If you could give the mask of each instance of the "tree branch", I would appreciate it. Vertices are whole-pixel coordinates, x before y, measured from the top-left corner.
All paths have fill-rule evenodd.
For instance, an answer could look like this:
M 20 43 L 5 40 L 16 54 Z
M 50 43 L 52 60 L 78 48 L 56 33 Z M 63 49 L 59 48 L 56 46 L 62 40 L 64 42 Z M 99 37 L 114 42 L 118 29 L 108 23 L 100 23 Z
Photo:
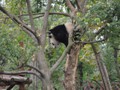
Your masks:
M 53 14 L 58 15 L 63 15 L 67 17 L 70 17 L 70 15 L 66 13 L 62 12 L 49 12 L 49 15 L 55 15 Z M 37 15 L 42 16 L 40 14 L 44 15 L 46 13 L 43 12 L 41 13 L 33 13 L 33 15 Z M 28 16 L 28 14 L 22 14 L 24 15 L 20 15 L 17 17 L 22 16 Z
M 107 25 L 107 23 L 105 23 L 95 34 L 97 35 L 101 33 L 105 28 Z
M 11 90 L 15 85 L 16 84 L 14 84 L 10 85 L 7 89 L 7 90 Z
M 68 17 L 72 17 L 68 14 L 63 12 L 49 12 L 49 15 L 62 15 Z M 33 13 L 34 16 L 33 19 L 39 18 L 44 16 L 45 13 L 44 12 L 42 13 Z M 21 14 L 23 15 L 18 15 L 18 17 L 21 17 L 28 16 L 28 14 Z M 4 17 L 7 19 L 8 19 L 8 17 Z M 41 14 L 43 15 L 38 15 Z M 0 22 L 2 22 L 1 20 Z M 27 18 L 27 20 L 28 20 L 28 19 Z
M 70 0 L 66 0 L 66 3 L 68 7 L 71 11 L 73 16 L 72 17 L 76 14 L 77 10 L 78 9 L 74 9 L 76 8 L 71 4 Z
M 70 0 L 66 0 L 66 3 L 68 7 L 69 7 L 71 11 L 74 11 L 75 9 L 73 5 L 71 4 Z
M 45 46 L 46 36 L 46 32 L 48 21 L 49 12 L 51 8 L 51 6 L 52 0 L 48 0 L 48 3 L 45 14 L 44 15 L 43 21 L 44 21 L 42 30 L 41 35 L 41 44 L 43 48 Z
M 35 38 L 36 39 L 38 44 L 40 44 L 40 41 L 36 34 L 32 31 L 32 29 L 28 27 L 27 25 L 20 21 L 15 15 L 13 15 L 6 11 L 2 6 L 0 6 L 0 9 L 3 13 L 6 14 L 12 21 L 16 22 L 20 27 L 23 27 L 26 28 L 24 29 L 25 32 L 29 35 L 31 36 L 31 34 L 34 35 Z M 25 29 L 27 29 L 25 30 Z M 30 33 L 32 33 L 30 34 Z M 28 33 L 29 32 L 29 33 Z
M 74 0 L 76 1 L 77 8 L 80 10 L 79 0 L 78 2 L 78 0 Z
M 25 67 L 28 67 L 33 69 L 37 71 L 41 76 L 42 77 L 44 77 L 44 74 L 41 72 L 43 71 L 41 71 L 35 67 L 30 65 L 25 65 Z
M 31 27 L 34 33 L 35 30 L 33 17 L 31 8 L 30 1 L 31 0 L 26 0 L 27 5 L 28 13 L 30 20 Z
M 104 38 L 104 39 L 92 41 L 80 41 L 80 43 L 85 44 L 89 44 L 101 42 L 107 40 L 107 38 Z
M 85 7 L 88 0 L 75 0 L 77 4 L 78 9 L 84 14 L 86 9 Z
M 41 80 L 41 77 L 35 73 L 34 73 L 30 71 L 21 71 L 19 72 L 0 72 L 0 74 L 9 75 L 14 75 L 27 74 L 32 74 L 36 76 Z

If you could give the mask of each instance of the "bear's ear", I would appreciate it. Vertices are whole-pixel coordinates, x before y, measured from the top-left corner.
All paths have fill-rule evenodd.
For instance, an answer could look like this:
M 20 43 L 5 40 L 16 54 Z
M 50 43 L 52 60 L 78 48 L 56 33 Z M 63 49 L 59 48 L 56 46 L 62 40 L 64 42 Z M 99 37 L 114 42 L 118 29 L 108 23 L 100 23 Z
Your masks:
M 47 33 L 49 38 L 52 38 L 52 32 L 49 30 Z

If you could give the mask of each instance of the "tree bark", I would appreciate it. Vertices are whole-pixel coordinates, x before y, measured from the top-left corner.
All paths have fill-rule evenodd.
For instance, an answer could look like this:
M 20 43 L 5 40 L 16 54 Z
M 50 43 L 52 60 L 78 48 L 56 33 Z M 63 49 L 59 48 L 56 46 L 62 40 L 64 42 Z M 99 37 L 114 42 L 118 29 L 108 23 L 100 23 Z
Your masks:
M 51 79 L 51 75 L 50 70 L 45 59 L 44 51 L 43 48 L 39 48 L 41 49 L 37 52 L 37 60 L 39 64 L 38 67 L 39 67 L 39 71 L 40 69 L 43 74 L 42 79 L 42 90 L 53 90 L 53 87 Z
M 78 63 L 79 52 L 80 50 L 83 46 L 83 44 L 73 44 L 68 55 L 67 54 L 67 58 L 65 66 L 65 75 L 64 84 L 65 90 L 76 90 L 76 74 Z M 72 4 L 70 1 L 71 0 L 66 0 L 66 3 L 68 7 L 71 11 L 71 16 L 73 24 L 76 24 L 74 22 L 77 11 L 77 10 Z
M 76 44 L 76 46 L 74 43 L 70 51 L 70 54 L 67 55 L 67 59 L 65 67 L 65 77 L 64 82 L 65 90 L 76 90 L 76 71 L 78 64 L 78 60 L 80 48 L 83 46 L 81 45 Z

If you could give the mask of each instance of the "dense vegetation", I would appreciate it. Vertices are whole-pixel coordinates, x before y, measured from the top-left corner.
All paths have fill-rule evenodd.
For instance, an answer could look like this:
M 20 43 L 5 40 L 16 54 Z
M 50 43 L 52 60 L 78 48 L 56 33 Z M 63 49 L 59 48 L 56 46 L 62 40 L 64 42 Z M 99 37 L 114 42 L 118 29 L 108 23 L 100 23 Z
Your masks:
M 65 46 L 61 44 L 57 49 L 52 49 L 49 45 L 49 41 L 47 35 L 47 31 L 51 28 L 59 24 L 64 23 L 71 20 L 70 18 L 71 12 L 66 3 L 67 0 L 52 0 L 51 6 L 50 10 L 46 10 L 50 2 L 46 0 L 30 0 L 31 8 L 31 12 L 29 12 L 28 6 L 27 0 L 0 0 L 0 71 L 8 71 L 10 72 L 15 71 L 26 70 L 30 70 L 30 67 L 27 67 L 27 65 L 31 65 L 36 67 L 42 70 L 38 63 L 36 58 L 37 58 L 35 54 L 41 50 L 42 50 L 42 54 L 40 54 L 44 57 L 45 63 L 47 60 L 47 66 L 49 70 L 61 55 L 65 49 Z M 77 81 L 76 86 L 81 90 L 87 90 L 92 87 L 96 90 L 100 90 L 100 88 L 104 87 L 102 83 L 102 77 L 99 70 L 96 60 L 94 51 L 92 45 L 94 44 L 98 53 L 100 53 L 101 58 L 102 58 L 101 62 L 105 64 L 111 85 L 114 90 L 120 90 L 120 1 L 118 0 L 80 0 L 82 1 L 86 1 L 86 4 L 84 6 L 78 7 L 76 0 L 70 0 L 73 6 L 79 9 L 75 17 L 76 22 L 81 26 L 85 33 L 80 37 L 81 41 L 80 43 L 84 45 L 79 52 L 77 75 Z M 65 58 L 50 75 L 50 82 L 56 90 L 63 90 L 64 72 L 65 62 Z M 30 34 L 26 32 L 24 25 L 19 23 L 3 12 L 2 11 L 1 7 L 4 7 L 4 9 L 17 18 L 28 27 L 35 31 L 36 36 L 45 38 L 43 42 L 44 43 L 37 43 L 35 39 Z M 37 84 L 31 84 L 28 90 L 41 90 L 41 81 L 42 80 L 38 79 L 32 82 L 37 82 Z M 46 29 L 44 30 L 45 21 L 45 17 L 44 13 L 49 11 L 48 23 Z M 33 21 L 29 18 L 31 18 L 30 14 L 32 11 L 32 17 Z M 30 78 L 30 74 L 25 76 Z M 45 36 L 42 36 L 44 32 Z M 42 89 L 45 90 L 47 89 Z

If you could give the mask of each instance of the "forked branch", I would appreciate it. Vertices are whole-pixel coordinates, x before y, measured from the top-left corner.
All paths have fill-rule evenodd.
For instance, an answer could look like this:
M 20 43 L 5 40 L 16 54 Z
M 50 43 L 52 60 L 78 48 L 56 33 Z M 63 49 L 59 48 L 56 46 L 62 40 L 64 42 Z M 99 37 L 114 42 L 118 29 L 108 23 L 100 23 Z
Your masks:
M 73 16 L 72 17 L 76 14 L 77 10 L 78 9 L 74 9 L 76 8 L 71 4 L 70 0 L 66 0 L 66 3 L 68 7 L 71 11 Z

